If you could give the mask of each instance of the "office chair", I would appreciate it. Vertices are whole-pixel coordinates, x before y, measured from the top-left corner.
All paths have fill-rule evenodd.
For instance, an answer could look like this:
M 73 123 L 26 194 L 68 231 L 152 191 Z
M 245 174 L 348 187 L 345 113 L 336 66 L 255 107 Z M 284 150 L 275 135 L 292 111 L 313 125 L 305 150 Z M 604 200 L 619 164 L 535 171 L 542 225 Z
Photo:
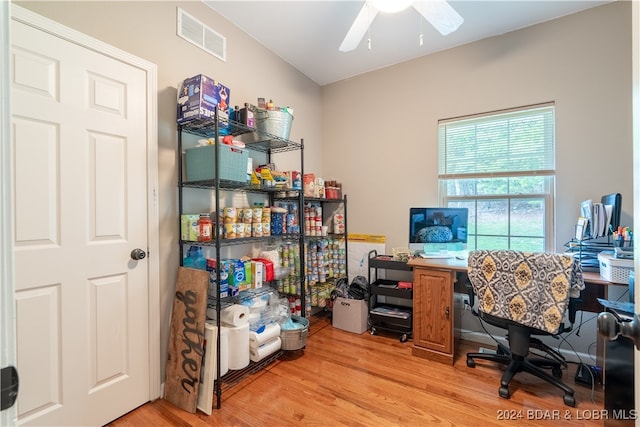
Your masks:
M 584 287 L 580 263 L 570 255 L 549 253 L 531 253 L 509 250 L 479 250 L 468 253 L 468 288 L 471 307 L 477 295 L 479 300 L 478 309 L 473 312 L 483 321 L 507 331 L 508 347 L 499 342 L 496 354 L 484 353 L 467 353 L 467 366 L 475 367 L 475 359 L 494 361 L 508 366 L 501 379 L 499 395 L 504 398 L 510 398 L 509 383 L 517 372 L 526 371 L 560 388 L 564 393 L 564 404 L 575 408 L 574 390 L 560 380 L 566 361 L 562 355 L 531 335 L 557 335 L 571 330 L 571 326 L 565 328 L 564 319 L 568 308 L 570 323 L 574 324 L 581 291 Z M 530 347 L 545 351 L 548 357 L 529 357 Z

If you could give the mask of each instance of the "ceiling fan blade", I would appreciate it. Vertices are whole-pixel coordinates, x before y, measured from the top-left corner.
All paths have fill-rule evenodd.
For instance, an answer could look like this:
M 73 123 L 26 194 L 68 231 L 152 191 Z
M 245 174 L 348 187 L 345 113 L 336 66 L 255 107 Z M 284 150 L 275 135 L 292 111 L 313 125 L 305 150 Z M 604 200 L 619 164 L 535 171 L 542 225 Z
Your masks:
M 379 11 L 368 2 L 370 1 L 366 1 L 353 23 L 340 46 L 338 51 L 347 52 L 355 49 L 362 39 L 378 12 Z
M 439 31 L 442 35 L 446 35 L 457 30 L 464 20 L 445 0 L 429 0 L 427 1 L 415 1 L 412 6 Z

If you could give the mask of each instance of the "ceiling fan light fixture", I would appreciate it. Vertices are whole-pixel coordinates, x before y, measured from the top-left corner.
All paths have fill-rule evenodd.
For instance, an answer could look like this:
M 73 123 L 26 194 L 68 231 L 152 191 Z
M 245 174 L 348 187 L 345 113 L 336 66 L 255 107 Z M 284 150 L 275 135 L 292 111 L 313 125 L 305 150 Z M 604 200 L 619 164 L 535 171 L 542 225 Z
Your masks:
M 465 20 L 448 4 L 447 0 L 430 0 L 426 1 L 418 0 L 365 0 L 364 4 L 353 22 L 339 48 L 340 52 L 348 52 L 356 49 L 366 33 L 369 29 L 371 24 L 379 12 L 394 13 L 405 9 L 411 6 L 443 35 L 446 35 L 456 30 Z M 420 43 L 423 44 L 423 38 L 421 37 Z
M 403 10 L 409 7 L 415 0 L 370 0 L 374 7 L 379 10 L 386 13 L 395 13 Z

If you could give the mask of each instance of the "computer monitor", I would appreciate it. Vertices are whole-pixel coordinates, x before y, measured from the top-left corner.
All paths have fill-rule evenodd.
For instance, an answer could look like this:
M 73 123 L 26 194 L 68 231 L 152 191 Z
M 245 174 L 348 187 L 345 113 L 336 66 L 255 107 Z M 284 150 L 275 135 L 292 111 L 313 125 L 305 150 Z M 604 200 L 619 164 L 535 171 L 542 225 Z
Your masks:
M 409 250 L 414 251 L 423 252 L 427 253 L 432 252 L 459 251 L 467 249 L 468 208 L 419 208 L 415 207 L 410 209 L 409 228 Z

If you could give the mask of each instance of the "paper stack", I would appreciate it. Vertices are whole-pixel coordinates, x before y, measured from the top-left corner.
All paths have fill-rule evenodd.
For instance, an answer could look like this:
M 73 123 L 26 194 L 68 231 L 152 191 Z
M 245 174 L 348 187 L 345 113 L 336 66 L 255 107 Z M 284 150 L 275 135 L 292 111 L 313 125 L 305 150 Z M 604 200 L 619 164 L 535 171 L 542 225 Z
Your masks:
M 587 238 L 597 238 L 607 235 L 613 212 L 613 205 L 608 205 L 601 203 L 593 203 L 591 199 L 581 202 L 581 216 L 578 221 L 576 229 L 576 238 L 580 240 Z

